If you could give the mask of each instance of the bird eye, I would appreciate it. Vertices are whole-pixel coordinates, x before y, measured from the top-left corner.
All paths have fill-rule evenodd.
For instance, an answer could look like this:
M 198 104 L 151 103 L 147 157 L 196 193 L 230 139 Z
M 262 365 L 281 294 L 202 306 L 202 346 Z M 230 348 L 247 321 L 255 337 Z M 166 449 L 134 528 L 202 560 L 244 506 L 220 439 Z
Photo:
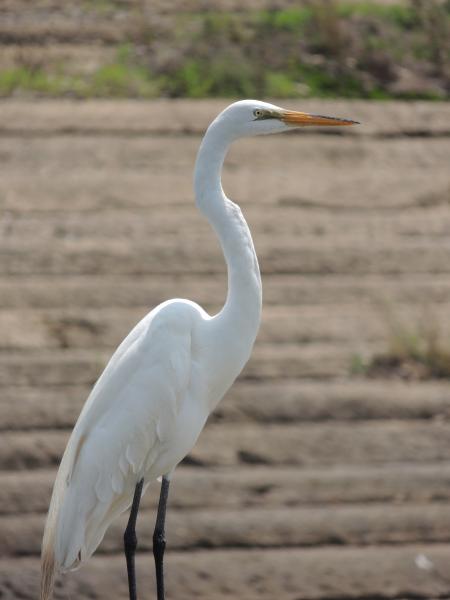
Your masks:
M 256 109 L 253 111 L 253 115 L 258 119 L 258 118 L 262 118 L 264 114 L 264 111 L 260 109 Z

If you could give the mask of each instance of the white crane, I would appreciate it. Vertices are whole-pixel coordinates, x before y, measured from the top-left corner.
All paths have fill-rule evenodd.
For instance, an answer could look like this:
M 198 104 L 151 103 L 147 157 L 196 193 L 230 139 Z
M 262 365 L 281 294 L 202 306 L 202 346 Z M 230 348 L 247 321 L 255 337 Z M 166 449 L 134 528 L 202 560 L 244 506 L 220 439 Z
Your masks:
M 195 167 L 194 182 L 197 206 L 211 224 L 220 241 L 228 269 L 228 291 L 225 304 L 218 314 L 211 316 L 193 301 L 174 298 L 156 307 L 137 324 L 116 350 L 86 401 L 66 447 L 55 482 L 42 543 L 41 600 L 50 599 L 55 571 L 75 570 L 93 554 L 113 519 L 131 507 L 130 517 L 124 536 L 124 546 L 127 565 L 130 600 L 136 600 L 134 557 L 137 543 L 135 525 L 141 496 L 151 482 L 163 477 L 153 540 L 158 600 L 164 600 L 163 556 L 165 547 L 164 524 L 170 478 L 179 462 L 191 451 L 209 415 L 232 384 L 250 357 L 260 323 L 262 296 L 260 272 L 251 234 L 239 207 L 225 196 L 221 183 L 221 170 L 229 145 L 239 137 L 281 132 L 296 126 L 318 125 L 331 126 L 352 125 L 354 121 L 290 111 L 261 101 L 245 100 L 230 105 L 210 125 L 200 147 Z

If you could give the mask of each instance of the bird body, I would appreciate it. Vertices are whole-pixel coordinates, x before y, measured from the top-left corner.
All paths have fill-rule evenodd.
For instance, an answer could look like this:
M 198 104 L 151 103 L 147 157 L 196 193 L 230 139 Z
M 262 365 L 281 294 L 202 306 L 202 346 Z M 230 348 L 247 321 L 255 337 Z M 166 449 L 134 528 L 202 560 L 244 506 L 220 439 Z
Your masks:
M 111 522 L 132 505 L 138 483 L 145 488 L 153 481 L 162 476 L 168 480 L 178 463 L 191 451 L 210 414 L 241 371 L 250 356 L 260 323 L 262 298 L 260 272 L 251 234 L 239 207 L 226 197 L 221 184 L 221 169 L 229 145 L 240 136 L 281 131 L 289 129 L 289 120 L 306 113 L 289 113 L 271 104 L 249 100 L 232 104 L 210 125 L 200 147 L 195 167 L 194 182 L 197 206 L 213 227 L 220 241 L 228 269 L 228 291 L 225 304 L 218 314 L 210 316 L 198 305 L 188 300 L 177 299 L 164 302 L 145 316 L 127 336 L 114 353 L 87 400 L 71 435 L 56 478 L 43 540 L 41 598 L 47 600 L 50 596 L 55 568 L 62 571 L 78 568 L 97 548 Z
M 54 548 L 57 564 L 62 571 L 76 568 L 94 552 L 111 522 L 131 505 L 136 482 L 143 478 L 147 485 L 164 474 L 170 474 L 179 462 L 191 451 L 210 413 L 236 378 L 249 354 L 249 348 L 241 349 L 239 344 L 233 344 L 234 336 L 219 338 L 214 334 L 221 316 L 211 317 L 196 304 L 186 300 L 171 300 L 158 306 L 139 322 L 117 349 L 93 389 L 74 428 L 66 451 L 70 457 L 58 477 L 65 480 L 64 498 L 59 508 Z

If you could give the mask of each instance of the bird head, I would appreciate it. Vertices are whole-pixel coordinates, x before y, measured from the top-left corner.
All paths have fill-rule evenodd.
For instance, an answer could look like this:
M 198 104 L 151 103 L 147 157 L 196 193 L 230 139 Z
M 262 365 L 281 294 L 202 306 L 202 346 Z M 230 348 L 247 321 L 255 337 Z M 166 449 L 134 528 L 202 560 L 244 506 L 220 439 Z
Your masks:
M 310 126 L 346 126 L 357 124 L 357 121 L 287 110 L 272 104 L 256 100 L 243 100 L 234 103 L 227 107 L 216 119 L 215 124 L 225 127 L 234 138 L 282 132 L 295 128 Z

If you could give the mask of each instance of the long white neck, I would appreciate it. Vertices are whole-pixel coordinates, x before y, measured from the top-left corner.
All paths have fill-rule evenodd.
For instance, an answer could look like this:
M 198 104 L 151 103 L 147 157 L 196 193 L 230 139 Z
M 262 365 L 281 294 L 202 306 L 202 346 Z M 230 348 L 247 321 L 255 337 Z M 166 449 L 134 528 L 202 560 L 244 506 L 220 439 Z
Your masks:
M 249 354 L 258 330 L 261 317 L 262 291 L 259 267 L 250 231 L 239 207 L 225 196 L 221 183 L 221 172 L 227 150 L 233 139 L 221 125 L 220 121 L 216 121 L 211 124 L 200 146 L 195 167 L 194 182 L 197 206 L 212 225 L 220 241 L 228 269 L 228 292 L 224 307 L 215 318 L 220 322 L 222 329 L 235 333 L 248 347 Z

